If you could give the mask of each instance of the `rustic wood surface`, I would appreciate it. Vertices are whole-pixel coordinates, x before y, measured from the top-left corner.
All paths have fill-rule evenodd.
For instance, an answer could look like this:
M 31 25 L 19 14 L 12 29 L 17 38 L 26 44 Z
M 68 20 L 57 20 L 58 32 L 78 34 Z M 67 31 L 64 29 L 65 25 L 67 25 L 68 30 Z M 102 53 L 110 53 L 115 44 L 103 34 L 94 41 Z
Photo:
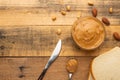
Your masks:
M 12 27 L 0 27 L 0 44 L 1 42 L 0 46 L 1 50 L 0 51 L 0 56 L 50 56 L 56 45 L 59 39 L 62 39 L 62 48 L 60 56 L 96 56 L 105 52 L 116 46 L 120 46 L 120 43 L 113 38 L 112 33 L 115 31 L 120 32 L 120 26 L 111 26 L 107 27 L 106 25 L 106 32 L 107 30 L 106 37 L 106 38 L 104 42 L 98 49 L 91 51 L 85 51 L 81 49 L 76 45 L 71 36 L 71 26 L 25 26 L 21 27 L 19 26 L 16 26 Z M 56 33 L 57 29 L 61 29 L 62 31 L 62 33 L 59 37 Z
M 94 2 L 94 6 L 88 6 L 88 0 L 0 0 L 0 80 L 37 80 L 37 79 L 52 52 L 58 40 L 61 38 L 63 43 L 62 46 L 62 50 L 60 56 L 53 64 L 50 68 L 45 76 L 44 80 L 67 80 L 68 78 L 68 74 L 65 68 L 66 63 L 69 59 L 74 58 L 78 60 L 79 64 L 78 70 L 77 71 L 73 76 L 73 80 L 87 80 L 88 76 L 89 69 L 90 63 L 94 57 L 107 51 L 116 46 L 120 46 L 120 42 L 116 41 L 112 36 L 112 33 L 116 31 L 120 33 L 120 0 L 91 0 Z M 97 49 L 93 51 L 84 51 L 79 48 L 76 45 L 73 41 L 71 35 L 71 29 L 73 22 L 78 19 L 77 18 L 78 14 L 81 13 L 81 17 L 88 16 L 92 16 L 91 11 L 91 10 L 95 6 L 98 10 L 98 14 L 97 18 L 101 20 L 101 18 L 105 16 L 106 17 L 110 20 L 111 24 L 110 26 L 105 26 L 107 35 L 106 36 L 105 42 Z M 65 16 L 61 15 L 60 10 L 65 9 L 66 5 L 70 5 L 71 7 L 71 11 L 67 12 Z M 56 33 L 57 29 L 61 29 L 62 30 L 62 34 L 58 36 Z M 54 15 L 56 15 L 57 19 L 56 21 L 52 21 L 50 17 Z M 110 15 L 108 11 L 109 7 L 113 7 L 113 13 L 111 14 Z M 54 77 L 54 76 L 58 76 L 59 77 Z
M 32 58 L 0 58 L 0 79 L 3 80 L 37 80 L 37 79 L 42 71 L 42 70 L 44 67 L 46 63 L 49 58 L 49 57 L 37 57 Z M 78 60 L 78 68 L 76 73 L 74 73 L 73 78 L 73 80 L 87 80 L 89 69 L 89 65 L 91 61 L 94 58 L 92 57 L 59 57 L 56 61 L 56 62 L 52 64 L 52 65 L 48 70 L 44 78 L 44 80 L 68 80 L 68 73 L 66 69 L 66 64 L 69 59 L 74 58 L 77 60 Z
M 75 20 L 77 20 L 78 13 L 82 13 L 81 14 L 82 17 L 87 16 L 92 16 L 91 11 L 93 7 L 89 6 L 88 5 L 87 1 L 81 0 L 82 1 L 74 0 L 76 1 L 62 0 L 48 0 L 50 1 L 44 0 L 20 0 L 22 1 L 16 0 L 10 0 L 12 1 L 6 0 L 4 1 L 0 0 L 0 56 L 50 56 L 59 38 L 60 39 L 61 38 L 63 43 L 63 47 L 60 56 L 96 56 L 105 52 L 116 46 L 120 46 L 120 43 L 113 39 L 112 34 L 115 31 L 120 32 L 120 15 L 119 17 L 120 11 L 120 7 L 119 5 L 120 1 L 98 0 L 94 1 L 95 6 L 98 10 L 98 16 L 97 18 L 101 20 L 101 17 L 105 16 L 106 17 L 110 20 L 111 24 L 109 27 L 105 26 L 107 28 L 106 31 L 107 33 L 105 41 L 103 45 L 97 49 L 93 51 L 84 51 L 78 48 L 74 42 L 73 41 L 71 35 L 71 27 Z M 66 14 L 65 16 L 61 15 L 60 11 L 61 9 L 65 9 L 66 5 L 70 5 L 71 7 L 71 11 Z M 56 33 L 57 29 L 62 29 L 62 33 L 59 37 Z M 52 21 L 50 17 L 54 15 L 56 15 L 57 19 L 56 21 Z M 108 9 L 113 6 L 113 14 L 109 14 Z

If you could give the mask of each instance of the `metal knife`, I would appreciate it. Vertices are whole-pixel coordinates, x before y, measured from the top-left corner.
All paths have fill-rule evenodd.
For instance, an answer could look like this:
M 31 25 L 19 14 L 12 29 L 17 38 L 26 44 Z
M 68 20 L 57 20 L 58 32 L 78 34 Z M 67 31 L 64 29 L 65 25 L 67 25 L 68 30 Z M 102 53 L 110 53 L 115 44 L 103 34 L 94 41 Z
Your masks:
M 39 77 L 38 80 L 42 80 L 47 71 L 50 66 L 56 59 L 59 55 L 61 50 L 62 44 L 62 42 L 63 41 L 59 40 L 53 52 L 46 65 L 45 64 L 45 69 L 44 67 L 43 71 Z

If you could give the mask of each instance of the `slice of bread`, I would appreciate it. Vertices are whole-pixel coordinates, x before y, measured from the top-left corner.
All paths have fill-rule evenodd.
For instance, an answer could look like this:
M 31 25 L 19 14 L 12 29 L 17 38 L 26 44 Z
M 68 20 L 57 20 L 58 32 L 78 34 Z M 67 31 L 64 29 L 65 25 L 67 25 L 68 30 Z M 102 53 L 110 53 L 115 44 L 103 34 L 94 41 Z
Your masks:
M 94 80 L 90 72 L 89 75 L 88 80 Z
M 95 58 L 92 62 L 90 76 L 89 74 L 89 79 L 87 80 L 120 80 L 120 48 L 118 47 L 116 47 L 111 50 Z

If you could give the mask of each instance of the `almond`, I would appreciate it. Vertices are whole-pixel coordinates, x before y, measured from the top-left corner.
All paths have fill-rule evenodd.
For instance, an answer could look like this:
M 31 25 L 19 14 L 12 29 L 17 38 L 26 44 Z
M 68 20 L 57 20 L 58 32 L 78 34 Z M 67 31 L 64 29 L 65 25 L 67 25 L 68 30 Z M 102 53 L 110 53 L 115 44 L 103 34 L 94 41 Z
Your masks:
M 102 20 L 103 23 L 107 25 L 110 25 L 110 22 L 107 18 L 103 17 Z
M 114 32 L 113 35 L 113 36 L 116 40 L 120 41 L 120 36 L 118 32 Z
M 92 14 L 95 18 L 97 15 L 97 10 L 98 9 L 94 8 L 92 10 Z

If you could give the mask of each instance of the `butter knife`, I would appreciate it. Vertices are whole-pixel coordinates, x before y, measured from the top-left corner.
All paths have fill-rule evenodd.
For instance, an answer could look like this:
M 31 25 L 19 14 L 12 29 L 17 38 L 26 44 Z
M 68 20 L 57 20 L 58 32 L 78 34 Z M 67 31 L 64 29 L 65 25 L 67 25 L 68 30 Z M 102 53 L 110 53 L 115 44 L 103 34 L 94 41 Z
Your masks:
M 56 59 L 59 55 L 61 50 L 62 45 L 62 41 L 60 40 L 59 40 L 52 54 L 44 68 L 41 74 L 38 79 L 38 80 L 42 80 L 47 71 L 50 66 Z

